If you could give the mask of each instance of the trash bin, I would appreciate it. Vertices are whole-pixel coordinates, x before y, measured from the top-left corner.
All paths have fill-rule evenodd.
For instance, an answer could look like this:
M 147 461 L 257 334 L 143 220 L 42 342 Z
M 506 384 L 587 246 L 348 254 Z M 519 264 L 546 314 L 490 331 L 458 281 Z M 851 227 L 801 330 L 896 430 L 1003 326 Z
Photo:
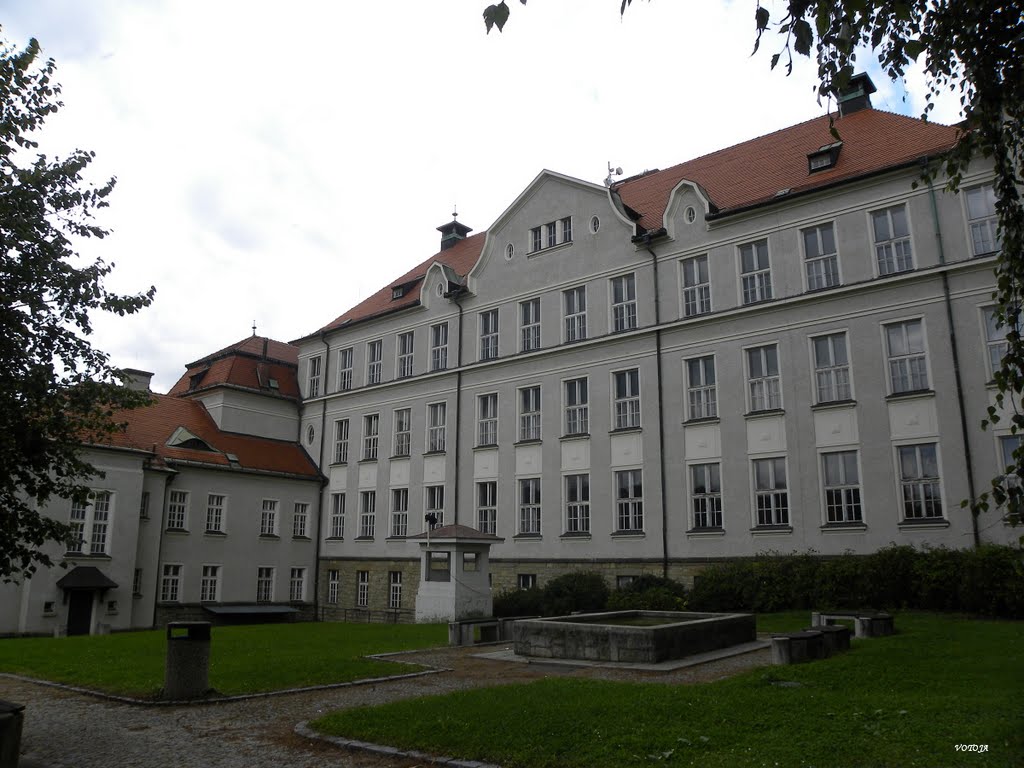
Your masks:
M 24 716 L 23 715 L 24 705 L 0 700 L 0 768 L 17 768 L 19 760 L 20 746 Z
M 208 677 L 211 636 L 211 624 L 207 622 L 170 622 L 167 626 L 167 645 L 163 699 L 179 700 L 203 697 L 209 689 L 209 681 Z

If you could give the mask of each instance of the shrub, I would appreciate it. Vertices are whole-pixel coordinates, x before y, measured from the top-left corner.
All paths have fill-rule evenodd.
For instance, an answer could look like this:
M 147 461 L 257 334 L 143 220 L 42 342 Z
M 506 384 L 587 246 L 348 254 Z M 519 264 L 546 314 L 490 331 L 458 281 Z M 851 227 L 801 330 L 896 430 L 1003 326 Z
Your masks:
M 495 617 L 535 616 L 542 614 L 543 591 L 535 587 L 527 590 L 513 589 L 500 593 L 493 599 L 493 613 Z
M 603 576 L 592 572 L 571 572 L 553 579 L 543 588 L 542 607 L 543 615 L 550 616 L 566 615 L 575 612 L 589 612 L 603 610 L 608 600 L 609 588 Z
M 650 575 L 642 575 L 626 586 L 612 591 L 606 606 L 610 610 L 632 610 L 677 611 L 685 610 L 687 606 L 687 592 L 684 585 L 671 579 Z

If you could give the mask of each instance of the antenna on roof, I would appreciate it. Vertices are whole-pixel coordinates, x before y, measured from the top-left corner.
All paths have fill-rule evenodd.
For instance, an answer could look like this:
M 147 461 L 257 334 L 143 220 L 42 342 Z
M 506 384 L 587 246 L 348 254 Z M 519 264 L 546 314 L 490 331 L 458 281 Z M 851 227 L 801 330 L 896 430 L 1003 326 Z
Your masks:
M 622 167 L 612 167 L 612 166 L 609 160 L 607 165 L 608 175 L 604 181 L 605 187 L 611 187 L 613 183 L 613 176 L 622 176 L 623 172 Z
M 252 334 L 255 338 L 256 334 L 257 328 L 255 319 L 254 321 L 253 319 L 252 332 Z

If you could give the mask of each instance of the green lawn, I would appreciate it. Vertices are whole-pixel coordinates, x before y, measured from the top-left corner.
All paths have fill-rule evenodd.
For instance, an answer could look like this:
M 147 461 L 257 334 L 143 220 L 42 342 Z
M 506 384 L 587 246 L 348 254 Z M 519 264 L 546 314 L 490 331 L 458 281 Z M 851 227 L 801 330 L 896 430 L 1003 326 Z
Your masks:
M 852 652 L 826 660 L 795 666 L 762 668 L 732 679 L 704 685 L 627 684 L 553 677 L 532 684 L 491 688 L 330 714 L 313 724 L 324 732 L 427 752 L 495 762 L 507 768 L 657 766 L 1011 766 L 1024 764 L 1024 623 L 984 621 L 926 614 L 900 613 L 895 636 L 854 642 Z M 797 629 L 807 624 L 807 612 L 762 617 L 761 630 Z M 956 744 L 988 745 L 988 752 L 957 752 Z
M 334 683 L 410 672 L 409 665 L 365 659 L 365 655 L 444 645 L 448 639 L 443 625 L 405 625 L 317 623 L 214 627 L 211 642 L 210 685 L 220 693 L 230 695 Z M 152 698 L 163 685 L 166 640 L 164 631 L 148 631 L 99 636 L 80 636 L 60 638 L 17 638 L 0 640 L 0 672 L 8 672 L 115 693 Z

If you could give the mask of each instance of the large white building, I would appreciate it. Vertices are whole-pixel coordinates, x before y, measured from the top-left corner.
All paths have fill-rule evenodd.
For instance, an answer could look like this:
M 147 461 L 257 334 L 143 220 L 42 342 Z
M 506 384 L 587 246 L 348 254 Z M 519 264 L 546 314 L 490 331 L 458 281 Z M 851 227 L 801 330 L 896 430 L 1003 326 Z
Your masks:
M 418 535 L 428 515 L 499 536 L 489 555 L 494 590 L 530 586 L 572 569 L 600 570 L 612 585 L 645 572 L 691 581 L 705 564 L 767 551 L 871 552 L 892 543 L 960 547 L 1015 538 L 997 509 L 974 519 L 959 503 L 977 494 L 1007 463 L 1017 438 L 977 426 L 995 397 L 991 374 L 1006 346 L 992 319 L 993 266 L 998 247 L 990 167 L 979 161 L 955 196 L 920 180 L 922 166 L 955 145 L 957 130 L 872 109 L 870 79 L 858 77 L 837 115 L 818 118 L 679 165 L 603 186 L 543 170 L 484 234 L 455 221 L 440 227 L 442 250 L 333 321 L 288 345 L 254 337 L 192 364 L 170 393 L 132 417 L 128 443 L 89 449 L 107 474 L 88 509 L 54 505 L 51 513 L 72 521 L 101 551 L 52 553 L 73 568 L 41 574 L 22 587 L 0 587 L 0 633 L 151 626 L 173 617 L 251 618 L 280 610 L 330 619 L 411 620 L 420 574 Z

